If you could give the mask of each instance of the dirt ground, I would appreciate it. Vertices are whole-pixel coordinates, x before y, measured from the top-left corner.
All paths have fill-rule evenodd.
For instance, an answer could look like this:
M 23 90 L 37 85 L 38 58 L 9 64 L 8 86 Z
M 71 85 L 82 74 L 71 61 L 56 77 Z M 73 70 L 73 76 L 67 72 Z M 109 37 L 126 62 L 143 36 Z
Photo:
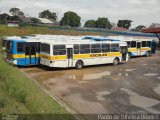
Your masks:
M 82 70 L 68 69 L 50 69 L 41 67 L 23 68 L 21 69 L 26 72 L 28 76 L 32 77 L 35 80 L 45 89 L 51 93 L 51 94 L 56 96 L 69 106 L 72 109 L 79 114 L 86 114 L 85 118 L 89 118 L 87 114 L 129 114 L 160 114 L 160 55 L 156 55 L 151 57 L 144 57 L 132 58 L 129 62 L 125 64 L 121 64 L 117 66 L 107 65 L 96 66 L 86 67 Z

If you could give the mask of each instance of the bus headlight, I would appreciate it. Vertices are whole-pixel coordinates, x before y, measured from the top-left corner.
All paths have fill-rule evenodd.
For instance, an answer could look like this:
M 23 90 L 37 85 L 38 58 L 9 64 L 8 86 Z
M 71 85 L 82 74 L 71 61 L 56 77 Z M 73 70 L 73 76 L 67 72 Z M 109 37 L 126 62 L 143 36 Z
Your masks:
M 13 60 L 13 64 L 16 65 L 17 65 L 17 60 Z

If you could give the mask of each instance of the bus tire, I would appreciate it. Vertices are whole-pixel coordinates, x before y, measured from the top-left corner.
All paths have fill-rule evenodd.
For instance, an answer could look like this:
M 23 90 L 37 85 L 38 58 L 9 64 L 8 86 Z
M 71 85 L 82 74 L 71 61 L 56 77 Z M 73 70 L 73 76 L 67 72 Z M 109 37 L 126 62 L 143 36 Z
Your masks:
M 78 62 L 77 60 L 76 66 L 75 64 L 76 69 L 82 69 L 84 66 L 83 62 L 79 60 Z
M 148 51 L 145 56 L 148 57 L 150 56 L 150 53 Z
M 131 53 L 128 53 L 128 57 L 130 60 L 131 56 Z
M 113 65 L 115 66 L 119 64 L 119 58 L 115 58 L 113 61 Z

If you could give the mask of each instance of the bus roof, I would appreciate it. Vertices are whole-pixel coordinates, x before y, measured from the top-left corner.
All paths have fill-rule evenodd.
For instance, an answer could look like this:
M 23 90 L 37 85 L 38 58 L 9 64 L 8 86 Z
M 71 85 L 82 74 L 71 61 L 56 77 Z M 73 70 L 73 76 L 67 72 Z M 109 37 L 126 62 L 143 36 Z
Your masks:
M 61 45 L 68 44 L 97 44 L 100 43 L 98 44 L 103 43 L 113 43 L 124 44 L 128 44 L 126 42 L 120 41 L 100 41 L 88 40 L 90 39 L 86 40 L 83 40 L 79 39 L 81 40 L 77 40 L 71 39 L 73 40 L 69 40 L 63 41 L 65 40 L 54 41 L 48 40 L 41 43 L 50 44 L 63 44 Z
M 112 39 L 116 39 L 122 41 L 127 41 L 125 42 L 130 41 L 151 41 L 155 39 L 151 38 L 138 38 L 134 37 L 122 36 L 109 36 L 106 38 Z

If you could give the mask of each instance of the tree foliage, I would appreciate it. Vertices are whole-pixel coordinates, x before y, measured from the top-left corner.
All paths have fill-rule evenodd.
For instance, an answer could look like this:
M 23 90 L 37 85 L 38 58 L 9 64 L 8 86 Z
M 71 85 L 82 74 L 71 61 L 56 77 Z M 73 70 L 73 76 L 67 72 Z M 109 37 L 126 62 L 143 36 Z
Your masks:
M 2 14 L 0 14 L 0 22 L 1 24 L 5 24 L 8 16 L 10 16 L 8 14 L 4 13 Z
M 34 18 L 31 18 L 31 20 L 32 22 L 38 24 L 36 23 L 40 23 L 40 20 L 36 18 L 32 17 Z
M 97 27 L 96 26 L 96 21 L 94 20 L 88 20 L 87 22 L 86 20 L 84 27 L 93 28 Z
M 57 16 L 55 12 L 52 12 L 48 10 L 44 10 L 44 11 L 39 13 L 39 17 L 41 18 L 45 18 L 55 21 L 57 20 Z
M 134 21 L 128 20 L 119 20 L 117 26 L 120 27 L 127 28 L 128 30 L 131 26 L 131 23 Z
M 149 27 L 149 28 L 153 28 L 160 27 L 160 23 L 152 23 Z
M 143 25 L 140 25 L 135 28 L 137 30 L 135 31 L 140 31 L 145 28 L 147 28 Z
M 135 31 L 140 32 L 142 29 L 147 28 L 143 25 L 138 25 L 138 26 L 132 29 L 131 30 L 131 31 Z
M 9 16 L 8 15 L 7 20 L 12 21 L 19 21 L 21 19 L 17 16 Z
M 74 27 L 78 27 L 82 24 L 80 22 L 81 18 L 78 14 L 77 16 L 77 13 L 69 11 L 67 12 L 66 12 L 60 22 L 60 25 L 63 26 L 69 26 Z
M 107 29 L 105 28 L 111 29 L 112 26 L 109 20 L 107 19 L 109 18 L 98 18 L 98 20 L 96 22 L 96 28 L 100 28 Z
M 11 8 L 9 12 L 14 16 L 23 17 L 25 17 L 24 13 L 18 8 Z

